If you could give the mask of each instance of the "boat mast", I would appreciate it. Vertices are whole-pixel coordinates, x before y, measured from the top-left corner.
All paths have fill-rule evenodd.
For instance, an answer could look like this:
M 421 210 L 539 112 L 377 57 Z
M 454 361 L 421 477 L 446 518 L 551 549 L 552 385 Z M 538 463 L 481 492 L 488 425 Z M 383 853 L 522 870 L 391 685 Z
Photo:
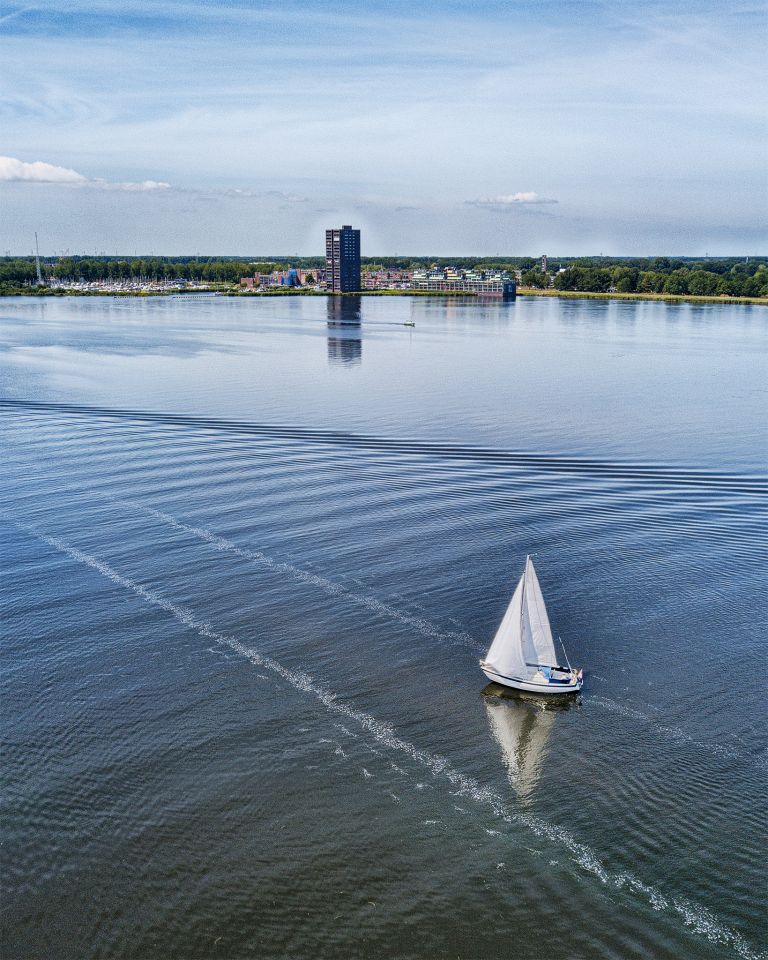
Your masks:
M 520 610 L 519 635 L 519 642 L 523 651 L 523 660 L 526 660 L 523 646 L 523 622 L 525 606 L 528 565 L 531 557 L 527 554 L 526 558 L 526 562 L 522 579 L 522 586 Z
M 526 582 L 527 577 L 528 563 L 530 558 L 527 554 L 526 562 L 522 579 L 522 588 L 521 597 L 520 614 L 519 633 L 522 643 L 523 622 Z
M 36 231 L 35 234 L 35 261 L 36 267 L 37 285 L 43 285 L 44 283 L 41 271 L 39 253 L 38 236 Z
M 573 671 L 571 667 L 564 644 L 560 636 L 558 634 L 558 640 L 560 641 L 564 654 L 565 658 L 569 671 Z

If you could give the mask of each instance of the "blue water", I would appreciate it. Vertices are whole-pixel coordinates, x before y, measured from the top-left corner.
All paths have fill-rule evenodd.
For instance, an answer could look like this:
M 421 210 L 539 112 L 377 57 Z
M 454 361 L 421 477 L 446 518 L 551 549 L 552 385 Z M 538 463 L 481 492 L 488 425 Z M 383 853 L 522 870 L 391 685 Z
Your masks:
M 767 311 L 758 307 L 529 299 L 503 305 L 449 299 L 201 298 L 0 300 L 0 420 L 5 467 L 0 496 L 2 540 L 2 957 L 338 957 L 705 958 L 766 956 L 764 839 L 766 826 L 765 636 Z M 487 687 L 478 667 L 528 554 L 532 552 L 554 626 L 587 676 L 582 696 L 562 709 Z

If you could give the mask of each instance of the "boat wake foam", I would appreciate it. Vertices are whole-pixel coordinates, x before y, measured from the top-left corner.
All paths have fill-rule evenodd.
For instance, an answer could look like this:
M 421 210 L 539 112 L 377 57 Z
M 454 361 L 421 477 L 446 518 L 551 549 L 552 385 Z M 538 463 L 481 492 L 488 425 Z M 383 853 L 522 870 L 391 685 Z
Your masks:
M 611 874 L 596 854 L 566 830 L 529 815 L 512 812 L 501 795 L 453 767 L 446 758 L 428 752 L 401 738 L 391 725 L 346 703 L 304 671 L 292 669 L 233 638 L 218 632 L 188 609 L 167 599 L 157 592 L 121 574 L 106 563 L 57 537 L 48 535 L 33 525 L 12 518 L 15 525 L 40 541 L 99 573 L 105 578 L 131 592 L 152 606 L 163 610 L 204 639 L 221 645 L 240 655 L 256 667 L 277 675 L 295 689 L 314 698 L 330 713 L 356 724 L 371 735 L 378 743 L 428 769 L 435 778 L 444 779 L 454 788 L 453 795 L 471 798 L 477 804 L 487 808 L 504 823 L 522 825 L 538 837 L 542 837 L 568 850 L 576 864 L 604 884 L 639 895 L 654 909 L 678 916 L 692 933 L 706 938 L 709 942 L 729 946 L 744 960 L 765 960 L 765 954 L 759 954 L 737 933 L 729 929 L 707 910 L 684 899 L 668 900 L 657 888 L 644 883 L 628 873 Z

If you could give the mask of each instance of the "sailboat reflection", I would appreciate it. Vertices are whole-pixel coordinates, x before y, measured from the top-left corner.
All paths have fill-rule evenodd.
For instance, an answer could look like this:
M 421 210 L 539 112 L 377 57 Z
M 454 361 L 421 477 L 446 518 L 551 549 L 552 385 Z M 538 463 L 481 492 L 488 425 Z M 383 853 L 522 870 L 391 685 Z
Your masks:
M 564 703 L 560 698 L 555 702 L 550 698 L 510 690 L 496 683 L 490 683 L 482 691 L 491 731 L 501 749 L 510 782 L 523 803 L 530 802 L 542 773 L 548 750 L 548 742 L 556 720 L 556 714 L 575 705 L 570 697 Z

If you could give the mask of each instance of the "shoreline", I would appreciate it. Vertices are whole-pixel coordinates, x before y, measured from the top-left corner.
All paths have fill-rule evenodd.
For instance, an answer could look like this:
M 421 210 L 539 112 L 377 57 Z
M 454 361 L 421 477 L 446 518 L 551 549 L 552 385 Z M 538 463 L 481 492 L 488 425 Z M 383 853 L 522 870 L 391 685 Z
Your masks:
M 533 296 L 569 299 L 640 300 L 650 301 L 739 304 L 768 306 L 768 298 L 721 296 L 709 296 L 686 294 L 667 294 L 663 293 L 564 291 L 553 289 L 518 287 L 517 292 L 519 296 Z
M 431 297 L 454 299 L 468 299 L 485 302 L 502 302 L 500 298 L 482 297 L 475 293 L 466 291 L 391 290 L 365 290 L 352 293 L 332 294 L 322 290 L 306 289 L 277 289 L 260 292 L 218 287 L 207 289 L 179 290 L 115 291 L 101 290 L 70 290 L 29 288 L 0 291 L 0 297 L 140 297 L 192 296 L 216 294 L 220 296 L 252 298 L 306 296 L 330 297 L 335 296 L 346 297 L 350 296 Z M 768 306 L 768 298 L 721 296 L 700 296 L 688 294 L 570 291 L 524 287 L 518 287 L 517 296 L 524 296 L 569 299 L 627 300 L 675 303 L 699 303 L 762 306 Z

